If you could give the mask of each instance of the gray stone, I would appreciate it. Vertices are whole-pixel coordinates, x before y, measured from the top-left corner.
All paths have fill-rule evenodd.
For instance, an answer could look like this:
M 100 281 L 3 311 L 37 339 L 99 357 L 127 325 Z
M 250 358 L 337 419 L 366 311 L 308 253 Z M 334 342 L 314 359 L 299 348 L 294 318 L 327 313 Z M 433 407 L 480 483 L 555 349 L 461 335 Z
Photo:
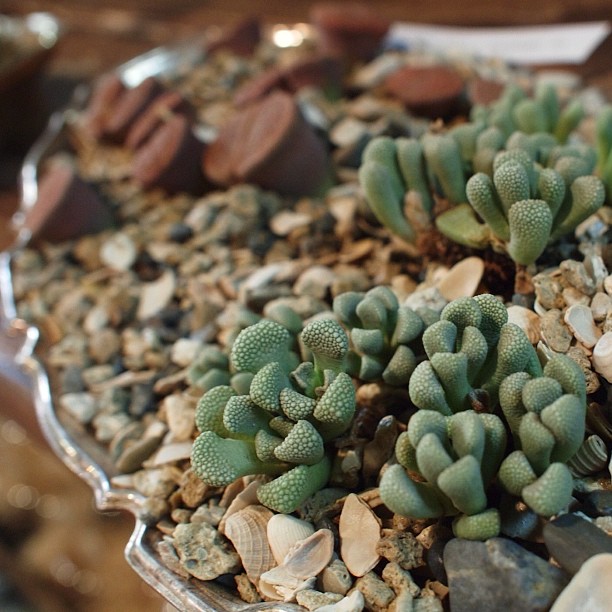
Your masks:
M 483 542 L 478 542 L 455 538 L 448 543 L 444 551 L 444 559 L 448 580 L 450 603 L 452 612 L 463 612 L 503 610 L 505 612 L 534 612 L 548 610 L 569 579 L 566 573 L 508 539 L 495 537 Z
M 588 494 L 583 501 L 584 511 L 591 516 L 612 516 L 612 490 L 599 490 L 597 491 L 593 491 Z
M 560 516 L 544 526 L 543 533 L 544 541 L 550 553 L 563 569 L 571 574 L 575 574 L 586 560 L 598 553 L 612 553 L 612 537 L 589 521 L 575 514 L 568 513 Z

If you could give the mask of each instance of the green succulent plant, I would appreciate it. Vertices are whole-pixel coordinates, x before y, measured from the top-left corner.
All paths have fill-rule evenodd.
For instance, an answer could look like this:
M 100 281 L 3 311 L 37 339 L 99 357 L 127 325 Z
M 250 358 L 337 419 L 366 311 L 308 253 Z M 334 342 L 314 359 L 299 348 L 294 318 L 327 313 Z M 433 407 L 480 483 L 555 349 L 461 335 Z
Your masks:
M 554 167 L 541 167 L 524 148 L 508 149 L 497 153 L 493 163 L 494 169 L 492 177 L 482 172 L 477 173 L 468 180 L 466 190 L 468 203 L 461 204 L 436 217 L 436 225 L 441 232 L 456 242 L 475 248 L 484 248 L 490 245 L 508 254 L 516 264 L 526 266 L 533 264 L 543 252 L 549 243 L 572 231 L 581 222 L 600 208 L 604 204 L 605 190 L 600 179 L 592 174 L 595 160 L 591 149 L 553 148 L 548 151 L 547 159 Z
M 422 318 L 413 310 L 405 306 L 400 306 L 398 299 L 389 287 L 376 287 L 366 292 L 348 292 L 341 294 L 334 299 L 333 309 L 342 324 L 349 330 L 350 348 L 347 358 L 349 373 L 366 382 L 382 380 L 388 384 L 396 386 L 402 386 L 407 384 L 417 362 L 416 348 L 414 344 L 420 337 L 426 325 Z
M 420 410 L 409 421 L 407 430 L 398 437 L 395 450 L 398 463 L 387 468 L 381 479 L 379 488 L 381 499 L 389 509 L 401 515 L 414 518 L 430 518 L 454 515 L 453 530 L 457 537 L 482 540 L 498 535 L 500 528 L 500 515 L 496 508 L 487 508 L 486 490 L 497 471 L 506 447 L 506 431 L 500 418 L 494 415 L 467 410 L 450 416 L 444 416 L 438 412 L 430 410 Z
M 578 100 L 571 100 L 563 106 L 553 85 L 547 83 L 537 86 L 533 96 L 529 96 L 525 90 L 514 84 L 508 85 L 496 101 L 487 105 L 475 105 L 471 111 L 471 121 L 479 121 L 499 129 L 507 139 L 512 133 L 519 131 L 528 134 L 547 133 L 552 135 L 558 143 L 564 144 L 585 116 L 585 112 L 582 103 Z
M 573 480 L 566 462 L 570 460 L 582 444 L 585 432 L 586 404 L 586 384 L 581 368 L 569 357 L 558 353 L 545 365 L 542 376 L 535 378 L 524 372 L 518 372 L 507 377 L 500 386 L 500 404 L 513 436 L 516 449 L 502 461 L 499 473 L 499 481 L 509 494 L 520 497 L 536 513 L 547 517 L 557 513 L 566 507 L 570 501 L 573 485 Z
M 508 322 L 507 307 L 498 299 L 488 293 L 471 298 L 460 298 L 452 301 L 442 310 L 439 321 L 432 324 L 423 332 L 422 339 L 424 349 L 428 359 L 418 364 L 410 378 L 408 387 L 411 400 L 420 409 L 433 410 L 447 416 L 483 404 L 492 410 L 497 406 L 500 383 L 510 374 L 524 371 L 538 377 L 542 370 L 535 350 L 522 330 L 514 324 Z
M 316 319 L 304 327 L 300 339 L 313 360 L 300 362 L 292 348 L 291 335 L 287 329 L 274 321 L 263 319 L 240 332 L 231 348 L 230 365 L 235 374 L 247 373 L 250 378 L 248 393 L 239 394 L 230 385 L 220 385 L 212 388 L 201 397 L 196 409 L 196 424 L 200 433 L 194 442 L 191 459 L 194 472 L 205 482 L 213 486 L 225 486 L 244 475 L 263 474 L 277 477 L 258 488 L 258 496 L 261 503 L 279 512 L 291 513 L 306 499 L 327 483 L 331 468 L 331 456 L 326 444 L 348 429 L 355 411 L 355 390 L 352 379 L 345 371 L 345 359 L 349 342 L 345 331 L 335 319 Z
M 597 172 L 598 176 L 602 179 L 606 189 L 606 200 L 608 204 L 612 203 L 612 104 L 606 104 L 597 117 L 596 126 Z

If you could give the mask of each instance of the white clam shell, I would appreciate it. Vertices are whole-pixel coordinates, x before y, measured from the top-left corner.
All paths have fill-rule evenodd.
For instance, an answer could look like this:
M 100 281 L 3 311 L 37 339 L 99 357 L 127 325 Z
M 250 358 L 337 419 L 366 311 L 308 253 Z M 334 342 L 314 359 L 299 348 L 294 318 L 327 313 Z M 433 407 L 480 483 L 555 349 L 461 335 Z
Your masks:
M 286 556 L 293 547 L 300 541 L 305 539 L 311 535 L 315 530 L 312 524 L 291 515 L 283 514 L 274 514 L 268 522 L 267 527 L 267 535 L 269 544 L 275 559 L 279 565 L 282 564 Z
M 261 575 L 273 568 L 276 564 L 267 540 L 267 523 L 273 514 L 270 510 L 260 505 L 251 505 L 229 516 L 225 521 L 225 535 L 232 543 L 241 559 L 242 564 L 250 580 L 256 584 Z
M 368 504 L 355 494 L 349 494 L 345 500 L 339 521 L 340 549 L 341 557 L 351 574 L 357 577 L 363 576 L 379 562 L 379 555 L 376 551 L 376 547 L 380 538 L 381 523 Z
M 328 529 L 319 529 L 305 539 L 297 543 L 287 554 L 282 564 L 290 574 L 297 578 L 306 579 L 318 575 L 330 562 L 334 553 L 334 537 L 332 532 Z
M 612 383 L 612 332 L 609 331 L 602 335 L 594 346 L 591 359 L 594 368 L 596 372 L 605 378 L 608 382 Z
M 331 531 L 327 529 L 320 529 L 295 545 L 287 554 L 282 565 L 273 568 L 261 574 L 258 584 L 258 588 L 261 594 L 270 599 L 287 601 L 292 601 L 299 590 L 306 588 L 313 588 L 316 581 L 316 577 L 330 562 L 334 553 L 334 537 Z

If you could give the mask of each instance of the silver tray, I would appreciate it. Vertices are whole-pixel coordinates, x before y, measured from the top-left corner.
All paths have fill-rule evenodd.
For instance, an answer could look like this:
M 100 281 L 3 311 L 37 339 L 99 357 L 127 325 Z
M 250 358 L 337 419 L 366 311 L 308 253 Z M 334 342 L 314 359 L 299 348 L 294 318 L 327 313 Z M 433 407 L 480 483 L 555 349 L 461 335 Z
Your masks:
M 125 549 L 125 558 L 137 574 L 171 604 L 180 610 L 237 612 L 244 611 L 296 612 L 303 609 L 295 605 L 272 602 L 257 604 L 247 604 L 219 583 L 183 578 L 167 568 L 156 551 L 163 534 L 156 528 L 149 526 L 143 521 L 145 497 L 136 491 L 114 487 L 111 481 L 116 472 L 104 450 L 89 434 L 54 409 L 48 375 L 42 363 L 34 354 L 40 331 L 18 317 L 13 291 L 11 264 L 13 256 L 28 244 L 31 235 L 26 226 L 27 217 L 37 201 L 39 172 L 44 161 L 48 156 L 67 147 L 68 126 L 85 99 L 86 87 L 75 91 L 73 103 L 67 108 L 52 115 L 46 129 L 27 154 L 19 178 L 21 196 L 19 209 L 11 221 L 15 237 L 10 247 L 0 254 L 0 387 L 8 390 L 20 411 L 33 411 L 47 443 L 64 464 L 91 487 L 97 508 L 103 511 L 128 511 L 135 519 L 134 529 Z M 117 68 L 118 73 L 126 85 L 133 86 L 147 77 L 176 74 L 177 70 L 194 65 L 205 57 L 204 45 L 190 41 L 180 45 L 155 49 L 133 59 Z

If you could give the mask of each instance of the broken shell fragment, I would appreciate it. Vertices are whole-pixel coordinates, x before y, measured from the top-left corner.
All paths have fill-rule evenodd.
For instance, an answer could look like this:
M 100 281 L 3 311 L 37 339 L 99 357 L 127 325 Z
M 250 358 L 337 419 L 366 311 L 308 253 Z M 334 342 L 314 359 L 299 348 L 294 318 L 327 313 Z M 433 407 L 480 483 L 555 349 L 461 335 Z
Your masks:
M 368 504 L 355 494 L 349 494 L 346 499 L 341 513 L 339 523 L 340 549 L 341 557 L 351 574 L 357 577 L 361 577 L 375 567 L 379 559 L 379 555 L 376 551 L 376 546 L 380 538 L 381 523 Z
M 605 378 L 608 382 L 612 383 L 612 332 L 609 331 L 602 335 L 594 346 L 592 354 L 592 363 L 596 372 Z
M 475 293 L 484 273 L 484 261 L 478 257 L 469 257 L 456 264 L 443 276 L 438 285 L 438 289 L 444 298 L 449 301 L 462 297 L 472 297 Z
M 277 563 L 282 564 L 289 551 L 300 541 L 305 539 L 314 533 L 314 528 L 312 524 L 291 515 L 283 514 L 275 514 L 269 520 L 267 526 L 267 534 L 268 542 Z
M 334 551 L 334 537 L 332 532 L 328 529 L 319 529 L 307 538 L 297 543 L 288 553 L 283 561 L 283 565 L 291 575 L 297 578 L 306 579 L 318 575 L 331 561 Z
M 286 556 L 282 565 L 277 566 L 262 574 L 257 587 L 265 597 L 275 600 L 292 601 L 299 590 L 313 588 L 317 576 L 330 562 L 334 553 L 334 537 L 331 531 L 327 529 L 319 529 L 307 538 L 297 543 Z
M 540 316 L 536 313 L 529 309 L 518 305 L 511 305 L 507 310 L 509 323 L 513 323 L 519 326 L 525 333 L 532 344 L 537 344 L 540 339 Z
M 231 541 L 239 555 L 243 566 L 250 580 L 256 584 L 262 574 L 268 571 L 276 565 L 273 555 L 268 543 L 267 534 L 267 524 L 273 514 L 270 510 L 260 505 L 252 505 L 233 514 L 226 519 L 224 528 L 226 537 Z

